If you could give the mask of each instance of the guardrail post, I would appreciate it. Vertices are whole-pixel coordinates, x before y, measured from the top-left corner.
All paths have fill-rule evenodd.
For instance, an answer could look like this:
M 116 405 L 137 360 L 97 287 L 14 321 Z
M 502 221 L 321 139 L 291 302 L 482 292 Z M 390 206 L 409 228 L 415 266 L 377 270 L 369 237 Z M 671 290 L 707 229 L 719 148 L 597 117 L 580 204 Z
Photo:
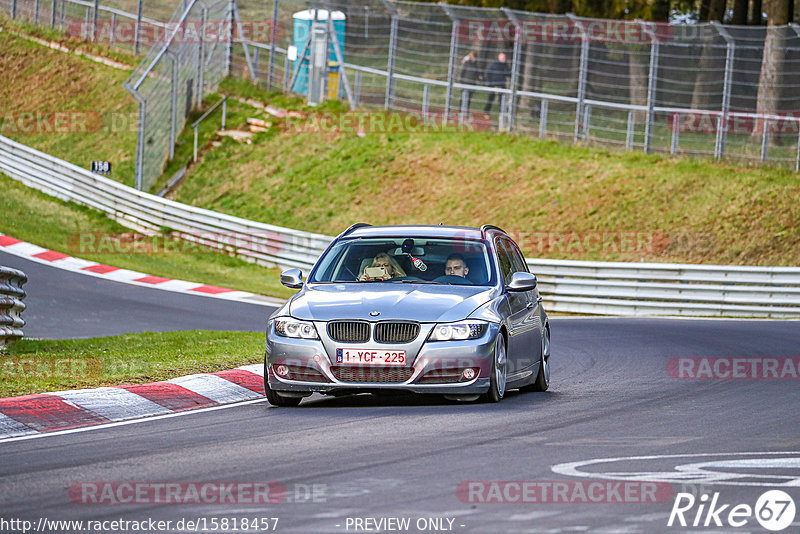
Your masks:
M 508 132 L 513 131 L 517 112 L 517 90 L 520 66 L 519 65 L 521 53 L 521 28 L 520 21 L 512 11 L 505 7 L 500 8 L 507 17 L 513 22 L 515 30 L 514 42 L 512 54 L 512 64 L 510 86 L 511 90 L 509 112 L 507 124 Z
M 648 34 L 651 40 L 650 61 L 648 81 L 647 100 L 647 109 L 644 140 L 644 152 L 649 153 L 651 149 L 653 133 L 654 111 L 656 97 L 656 93 L 658 72 L 659 42 L 652 29 L 648 24 L 641 20 L 637 20 L 644 32 Z
M 451 110 L 453 94 L 453 86 L 455 79 L 455 72 L 457 48 L 458 26 L 458 19 L 449 7 L 443 2 L 438 3 L 443 10 L 452 21 L 451 30 L 451 35 L 449 52 L 448 71 L 447 89 L 445 107 L 443 119 L 443 124 L 446 124 Z
M 577 98 L 573 141 L 577 143 L 580 137 L 581 121 L 585 97 L 585 93 L 588 71 L 588 56 L 590 43 L 589 38 L 582 23 L 576 18 L 574 14 L 568 13 L 567 16 L 579 29 L 581 36 L 581 49 L 579 63 L 579 74 L 577 92 Z
M 726 42 L 726 58 L 722 100 L 721 107 L 721 114 L 717 122 L 717 128 L 715 144 L 715 159 L 721 159 L 725 154 L 729 119 L 728 115 L 730 106 L 730 99 L 735 50 L 735 42 L 725 28 L 716 21 L 712 21 L 711 24 L 723 38 Z
M 387 64 L 387 73 L 385 97 L 385 110 L 390 110 L 393 103 L 394 93 L 395 87 L 394 74 L 397 40 L 397 36 L 399 20 L 399 16 L 394 6 L 387 0 L 383 0 L 384 5 L 391 14 L 390 34 L 388 55 Z
M 270 50 L 269 57 L 267 86 L 268 90 L 272 90 L 272 81 L 274 73 L 277 33 L 278 15 L 280 0 L 273 0 L 273 6 Z
M 137 56 L 140 52 L 141 38 L 142 12 L 143 8 L 143 0 L 138 0 L 137 11 L 137 17 L 135 26 L 134 45 L 134 51 Z

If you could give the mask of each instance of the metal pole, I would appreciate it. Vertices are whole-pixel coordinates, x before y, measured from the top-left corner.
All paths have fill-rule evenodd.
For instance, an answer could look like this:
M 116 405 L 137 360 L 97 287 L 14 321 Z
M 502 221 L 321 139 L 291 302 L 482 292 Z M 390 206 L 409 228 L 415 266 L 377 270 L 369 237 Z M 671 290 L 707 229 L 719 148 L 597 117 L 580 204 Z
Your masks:
M 222 110 L 221 129 L 224 130 L 226 126 L 227 106 L 227 102 L 228 96 L 226 95 L 223 100 L 222 106 Z
M 800 122 L 798 122 L 798 137 L 797 148 L 795 166 L 795 170 L 796 172 L 800 172 Z
M 284 58 L 284 64 L 283 87 L 283 91 L 288 93 L 289 87 L 288 89 L 289 79 L 289 65 L 290 61 L 287 54 Z
M 584 107 L 583 122 L 583 133 L 584 141 L 587 142 L 589 141 L 590 131 L 590 125 L 592 105 L 586 104 Z
M 539 135 L 540 138 L 544 138 L 546 134 L 549 101 L 544 99 L 541 101 L 540 110 Z
M 254 46 L 254 59 L 255 77 L 256 81 L 258 80 L 259 72 L 259 64 L 260 52 L 260 48 L 256 46 Z
M 51 15 L 51 19 L 50 23 L 51 27 L 55 27 L 56 14 L 57 8 L 57 0 L 52 0 Z
M 60 15 L 60 27 L 63 28 L 65 19 L 65 9 L 66 1 L 62 0 L 61 4 Z
M 457 48 L 458 20 L 447 5 L 440 1 L 441 7 L 452 21 L 450 47 L 449 52 L 448 75 L 447 89 L 445 107 L 443 119 L 443 124 L 447 124 L 446 123 L 450 114 L 453 96 L 453 87 L 455 75 L 455 71 Z
M 280 0 L 274 0 L 273 3 L 272 26 L 271 31 L 271 40 L 269 57 L 267 86 L 268 90 L 272 90 L 272 80 L 274 75 L 275 49 L 276 47 L 277 33 L 278 15 Z
M 84 30 L 81 37 L 84 40 L 89 40 L 90 36 L 87 31 L 90 23 L 91 17 L 91 8 L 87 5 L 85 13 L 85 19 Z
M 585 91 L 587 79 L 587 68 L 589 48 L 589 38 L 582 23 L 572 14 L 568 12 L 567 16 L 578 28 L 581 34 L 581 50 L 579 64 L 579 75 L 577 91 L 577 98 L 574 133 L 574 143 L 579 140 L 581 124 L 580 123 L 583 110 L 585 95 Z
M 39 21 L 40 1 L 40 0 L 36 0 L 35 3 L 35 13 L 34 20 L 37 25 Z
M 99 18 L 99 0 L 94 0 L 93 13 L 93 20 L 92 39 L 93 43 L 97 41 L 97 27 Z
M 769 119 L 765 116 L 763 120 L 763 132 L 762 136 L 761 157 L 761 161 L 764 162 L 768 159 L 769 141 Z
M 137 18 L 135 28 L 135 34 L 134 38 L 135 42 L 134 46 L 135 54 L 137 55 L 140 53 L 141 39 L 142 9 L 143 11 L 143 0 L 138 0 L 137 13 Z
M 514 44 L 513 48 L 511 78 L 510 86 L 511 90 L 508 123 L 508 131 L 512 131 L 514 128 L 517 109 L 517 91 L 519 72 L 519 62 L 521 53 L 521 27 L 518 19 L 510 9 L 503 7 L 501 9 L 506 16 L 513 22 L 515 29 Z
M 355 78 L 354 96 L 357 107 L 360 99 L 361 82 L 362 74 L 361 71 L 356 71 Z
M 430 85 L 424 83 L 423 91 L 422 114 L 423 118 L 427 118 L 429 111 L 430 86 Z
M 114 46 L 116 27 L 116 13 L 112 12 L 111 21 L 111 29 L 109 39 L 109 46 Z
M 177 57 L 172 53 L 168 53 L 172 66 L 171 106 L 170 121 L 169 159 L 172 160 L 174 157 L 174 150 L 176 139 L 177 107 L 178 79 L 178 64 Z
M 228 38 L 226 44 L 225 61 L 225 65 L 224 69 L 227 76 L 230 76 L 231 72 L 233 48 L 234 30 L 234 0 L 230 0 L 228 10 L 229 8 L 229 20 L 230 26 L 228 34 Z
M 711 24 L 723 38 L 726 42 L 726 57 L 721 114 L 717 122 L 717 128 L 715 144 L 715 158 L 719 159 L 725 155 L 729 119 L 728 116 L 730 104 L 730 98 L 735 48 L 735 42 L 725 28 L 716 21 L 712 21 Z
M 644 32 L 649 35 L 651 42 L 649 74 L 647 96 L 647 110 L 645 126 L 644 147 L 644 152 L 649 153 L 651 148 L 653 133 L 654 111 L 656 95 L 658 69 L 659 43 L 652 29 L 642 20 L 636 21 L 641 25 Z
M 243 25 L 242 24 L 237 4 L 232 0 L 233 11 L 239 34 L 241 37 L 241 42 L 245 55 L 245 57 L 252 80 L 257 82 L 257 78 L 252 60 L 247 43 L 244 37 Z
M 390 30 L 390 37 L 388 54 L 386 87 L 385 102 L 385 110 L 391 109 L 393 102 L 395 85 L 394 76 L 394 70 L 397 40 L 398 22 L 398 16 L 393 6 L 384 0 L 384 3 L 392 10 L 392 14 Z
M 145 139 L 145 126 L 146 102 L 136 90 L 132 90 L 127 87 L 138 103 L 138 126 L 136 152 L 135 167 L 135 189 L 141 191 L 143 186 L 143 147 Z
M 198 57 L 197 70 L 197 105 L 198 107 L 202 106 L 204 84 L 205 42 L 208 11 L 208 7 L 203 7 L 201 11 L 201 38 L 197 53 Z
M 11 5 L 11 13 L 12 19 L 16 19 L 17 5 L 17 0 L 12 0 Z
M 197 162 L 198 144 L 198 129 L 199 125 L 195 125 L 194 130 L 193 154 L 193 162 Z
M 345 92 L 349 101 L 351 110 L 355 109 L 356 105 L 346 71 L 343 52 L 340 45 L 332 20 L 332 15 L 334 11 L 330 4 L 327 0 L 322 0 L 322 2 L 328 11 L 327 23 L 329 35 L 331 40 L 339 67 L 340 79 L 344 86 Z

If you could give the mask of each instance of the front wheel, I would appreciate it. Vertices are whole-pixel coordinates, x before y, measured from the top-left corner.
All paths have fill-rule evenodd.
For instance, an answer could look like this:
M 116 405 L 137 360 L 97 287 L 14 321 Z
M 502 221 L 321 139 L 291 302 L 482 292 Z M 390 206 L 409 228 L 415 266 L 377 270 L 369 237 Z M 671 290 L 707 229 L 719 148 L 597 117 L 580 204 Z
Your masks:
M 299 405 L 303 397 L 286 397 L 281 395 L 270 388 L 268 382 L 268 373 L 265 371 L 264 378 L 264 384 L 265 394 L 269 403 L 274 406 L 279 407 L 295 407 Z
M 495 344 L 495 348 L 490 377 L 490 387 L 487 393 L 487 399 L 489 402 L 496 403 L 502 400 L 505 392 L 507 372 L 507 356 L 504 336 L 499 332 Z

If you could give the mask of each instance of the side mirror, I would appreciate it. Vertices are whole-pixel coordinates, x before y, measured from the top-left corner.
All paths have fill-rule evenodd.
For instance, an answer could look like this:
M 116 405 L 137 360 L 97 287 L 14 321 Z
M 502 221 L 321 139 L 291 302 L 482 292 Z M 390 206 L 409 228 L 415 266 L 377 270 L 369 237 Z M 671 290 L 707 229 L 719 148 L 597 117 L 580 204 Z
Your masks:
M 520 292 L 529 291 L 535 289 L 537 285 L 537 279 L 535 275 L 525 272 L 516 272 L 512 274 L 512 278 L 507 287 L 507 291 Z
M 294 289 L 298 289 L 303 286 L 302 273 L 300 269 L 295 268 L 291 268 L 282 272 L 280 278 L 282 285 Z

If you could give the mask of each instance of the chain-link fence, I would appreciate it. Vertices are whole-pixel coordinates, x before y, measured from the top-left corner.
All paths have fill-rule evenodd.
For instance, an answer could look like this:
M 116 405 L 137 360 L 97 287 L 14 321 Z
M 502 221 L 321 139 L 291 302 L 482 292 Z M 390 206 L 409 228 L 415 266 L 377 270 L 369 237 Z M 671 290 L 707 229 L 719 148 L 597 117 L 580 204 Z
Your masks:
M 120 27 L 122 17 L 136 28 L 126 44 L 135 48 L 155 43 L 127 84 L 141 105 L 137 156 L 137 186 L 147 188 L 158 178 L 187 110 L 228 73 L 248 77 L 270 88 L 288 91 L 294 65 L 287 56 L 293 42 L 293 14 L 311 8 L 340 11 L 346 16 L 343 44 L 344 68 L 357 104 L 444 118 L 472 127 L 619 146 L 626 149 L 775 162 L 800 168 L 800 26 L 733 26 L 716 24 L 676 25 L 636 21 L 603 20 L 520 11 L 389 0 L 185 0 L 168 22 L 158 22 L 164 11 L 152 0 L 53 0 L 0 0 L 0 10 L 44 24 L 75 27 L 77 20 L 100 41 L 113 24 Z M 186 39 L 184 30 L 174 31 L 181 21 L 196 33 L 213 28 L 228 39 Z M 116 45 L 126 41 L 111 31 Z

